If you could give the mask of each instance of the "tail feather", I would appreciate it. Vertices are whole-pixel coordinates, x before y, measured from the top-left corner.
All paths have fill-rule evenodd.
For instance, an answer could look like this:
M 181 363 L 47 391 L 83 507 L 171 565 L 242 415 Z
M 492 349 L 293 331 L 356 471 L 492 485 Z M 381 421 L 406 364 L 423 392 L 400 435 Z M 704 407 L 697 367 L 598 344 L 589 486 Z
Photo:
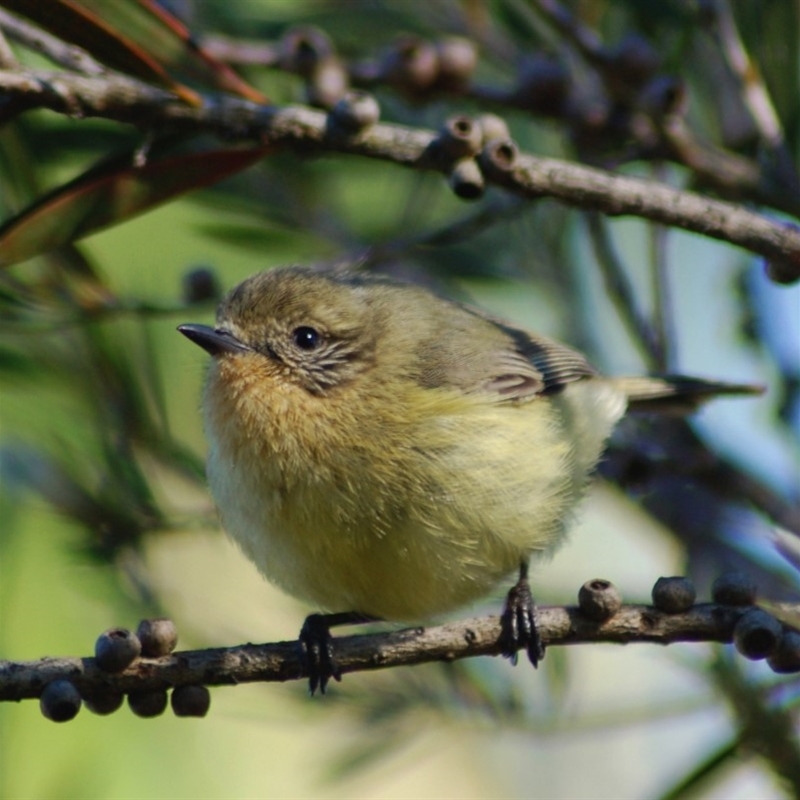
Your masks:
M 629 410 L 636 412 L 647 412 L 683 414 L 692 412 L 704 402 L 718 396 L 731 395 L 760 395 L 765 391 L 765 387 L 751 384 L 740 384 L 706 380 L 682 376 L 667 375 L 647 377 L 628 377 L 612 378 L 613 383 L 627 396 Z

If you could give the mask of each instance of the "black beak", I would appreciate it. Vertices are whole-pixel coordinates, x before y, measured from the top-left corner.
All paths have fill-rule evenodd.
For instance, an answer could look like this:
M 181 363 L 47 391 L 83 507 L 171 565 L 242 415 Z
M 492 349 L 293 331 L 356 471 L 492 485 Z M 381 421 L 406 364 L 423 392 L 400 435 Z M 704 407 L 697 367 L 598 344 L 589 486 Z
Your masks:
M 221 329 L 215 329 L 205 325 L 197 324 L 182 324 L 176 329 L 193 342 L 201 347 L 212 356 L 219 356 L 227 353 L 232 354 L 248 352 L 252 349 L 229 332 Z

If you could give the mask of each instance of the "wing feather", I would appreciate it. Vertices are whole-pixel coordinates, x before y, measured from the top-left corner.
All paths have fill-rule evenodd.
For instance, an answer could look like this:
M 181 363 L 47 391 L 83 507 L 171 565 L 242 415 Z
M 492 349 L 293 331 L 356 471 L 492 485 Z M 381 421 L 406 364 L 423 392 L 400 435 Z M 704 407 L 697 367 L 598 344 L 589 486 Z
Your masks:
M 558 342 L 515 327 L 461 304 L 449 302 L 440 306 L 436 326 L 418 352 L 423 369 L 419 379 L 426 386 L 453 386 L 470 393 L 478 392 L 493 395 L 498 402 L 523 401 L 558 392 L 568 384 L 598 375 L 580 352 Z

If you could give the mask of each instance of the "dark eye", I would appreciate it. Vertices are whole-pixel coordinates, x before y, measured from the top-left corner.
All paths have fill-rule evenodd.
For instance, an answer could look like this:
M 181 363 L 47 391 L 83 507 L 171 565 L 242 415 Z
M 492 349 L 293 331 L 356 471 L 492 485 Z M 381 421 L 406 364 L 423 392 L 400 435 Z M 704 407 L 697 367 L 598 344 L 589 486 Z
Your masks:
M 307 326 L 300 326 L 293 331 L 292 336 L 294 343 L 300 348 L 304 350 L 314 350 L 320 343 L 322 338 L 319 332 L 314 328 Z

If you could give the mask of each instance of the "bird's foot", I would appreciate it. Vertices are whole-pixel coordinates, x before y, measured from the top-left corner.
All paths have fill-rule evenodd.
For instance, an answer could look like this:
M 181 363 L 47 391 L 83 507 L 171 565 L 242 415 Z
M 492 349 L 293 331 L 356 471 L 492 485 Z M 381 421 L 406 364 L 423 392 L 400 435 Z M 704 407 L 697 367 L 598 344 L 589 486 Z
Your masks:
M 526 575 L 521 575 L 518 581 L 508 593 L 504 610 L 501 619 L 501 642 L 503 656 L 509 659 L 514 666 L 517 662 L 519 649 L 524 648 L 532 665 L 537 668 L 539 660 L 544 659 L 545 649 L 536 625 L 535 614 L 535 604 Z
M 312 614 L 306 618 L 300 632 L 299 639 L 302 647 L 309 679 L 309 690 L 312 697 L 319 688 L 321 694 L 325 694 L 327 685 L 331 678 L 341 682 L 341 674 L 336 664 L 334 653 L 333 640 L 330 629 L 329 615 L 321 614 Z
M 335 626 L 353 624 L 360 624 L 377 621 L 378 618 L 356 612 L 343 612 L 330 614 L 312 614 L 306 618 L 300 632 L 299 639 L 302 648 L 309 680 L 309 691 L 313 696 L 318 688 L 321 694 L 325 694 L 327 685 L 331 678 L 340 683 L 342 676 L 336 661 L 334 651 L 334 641 L 330 629 Z

